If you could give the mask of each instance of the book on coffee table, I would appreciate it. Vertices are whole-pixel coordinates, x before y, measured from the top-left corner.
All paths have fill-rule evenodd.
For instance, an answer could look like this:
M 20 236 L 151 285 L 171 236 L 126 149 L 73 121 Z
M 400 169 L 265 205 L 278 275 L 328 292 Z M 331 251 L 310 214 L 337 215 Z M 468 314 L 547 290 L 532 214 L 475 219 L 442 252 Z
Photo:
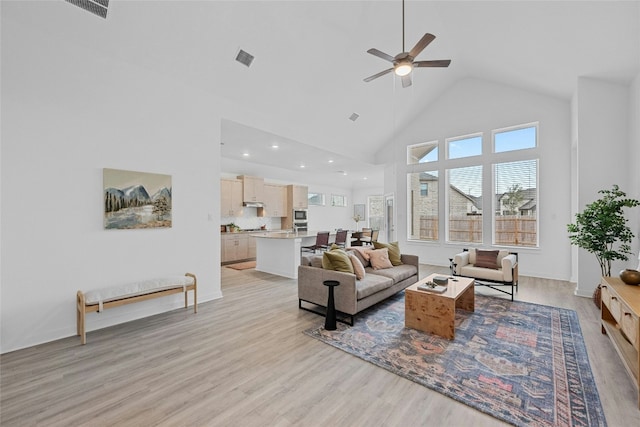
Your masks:
M 442 293 L 446 291 L 447 290 L 447 286 L 437 285 L 433 286 L 426 284 L 422 284 L 417 286 L 417 289 L 422 291 L 426 291 L 434 293 Z

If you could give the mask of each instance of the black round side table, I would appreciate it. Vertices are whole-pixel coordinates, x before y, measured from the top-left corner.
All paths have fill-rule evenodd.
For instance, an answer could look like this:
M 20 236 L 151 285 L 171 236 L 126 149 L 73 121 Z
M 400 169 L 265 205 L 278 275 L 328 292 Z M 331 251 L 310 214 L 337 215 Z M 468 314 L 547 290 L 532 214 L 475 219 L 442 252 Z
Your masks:
M 324 285 L 328 287 L 328 297 L 326 315 L 325 324 L 324 328 L 327 330 L 332 331 L 337 329 L 336 322 L 336 315 L 334 299 L 334 287 L 341 285 L 338 281 L 332 280 L 328 280 L 323 282 Z

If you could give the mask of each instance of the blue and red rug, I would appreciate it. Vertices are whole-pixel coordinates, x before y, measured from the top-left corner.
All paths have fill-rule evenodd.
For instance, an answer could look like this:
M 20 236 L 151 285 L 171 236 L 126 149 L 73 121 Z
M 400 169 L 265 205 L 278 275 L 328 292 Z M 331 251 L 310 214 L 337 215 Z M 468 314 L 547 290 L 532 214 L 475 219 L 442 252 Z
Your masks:
M 453 341 L 404 327 L 404 292 L 399 294 L 367 310 L 359 315 L 353 328 L 339 323 L 337 331 L 326 331 L 323 327 L 306 330 L 306 334 L 511 424 L 518 426 L 606 426 L 606 421 L 592 373 L 576 312 L 572 310 L 476 295 L 474 314 L 460 310 L 456 312 L 456 337 Z

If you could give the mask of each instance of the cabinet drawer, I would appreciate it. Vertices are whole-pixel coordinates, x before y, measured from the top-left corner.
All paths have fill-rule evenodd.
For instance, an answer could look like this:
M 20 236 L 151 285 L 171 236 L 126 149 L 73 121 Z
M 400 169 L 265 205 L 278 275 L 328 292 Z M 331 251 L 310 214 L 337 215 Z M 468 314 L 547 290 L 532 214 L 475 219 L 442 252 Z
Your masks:
M 622 303 L 620 304 L 621 314 L 621 319 L 620 323 L 622 331 L 635 349 L 639 349 L 638 336 L 639 319 L 630 309 L 626 304 Z
M 609 286 L 605 284 L 604 283 L 601 287 L 601 295 L 602 305 L 606 306 L 607 308 L 611 309 L 611 293 L 609 289 Z

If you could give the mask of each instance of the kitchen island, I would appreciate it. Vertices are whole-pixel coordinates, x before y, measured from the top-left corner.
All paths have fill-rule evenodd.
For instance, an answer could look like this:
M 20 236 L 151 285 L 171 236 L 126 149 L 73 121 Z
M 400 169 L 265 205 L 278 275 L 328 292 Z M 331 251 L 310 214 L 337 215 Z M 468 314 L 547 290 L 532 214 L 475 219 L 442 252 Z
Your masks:
M 301 255 L 301 247 L 315 244 L 317 231 L 297 232 L 299 233 L 282 231 L 283 232 L 277 232 L 253 233 L 250 235 L 256 238 L 256 270 L 290 278 L 297 279 Z M 330 241 L 335 239 L 335 232 L 330 233 Z

